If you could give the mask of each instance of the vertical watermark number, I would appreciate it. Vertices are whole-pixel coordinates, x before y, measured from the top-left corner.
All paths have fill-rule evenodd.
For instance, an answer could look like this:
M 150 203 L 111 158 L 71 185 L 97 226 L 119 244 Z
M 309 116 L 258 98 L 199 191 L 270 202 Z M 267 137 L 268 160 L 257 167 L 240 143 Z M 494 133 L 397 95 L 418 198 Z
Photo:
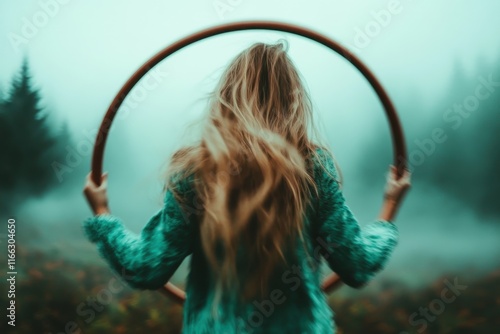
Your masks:
M 7 273 L 8 290 L 7 295 L 8 299 L 7 316 L 7 321 L 10 326 L 15 326 L 16 314 L 15 296 L 16 288 L 16 275 L 17 275 L 15 263 L 16 256 L 15 237 L 16 227 L 16 223 L 15 219 L 10 218 L 7 222 L 7 250 L 8 254 Z

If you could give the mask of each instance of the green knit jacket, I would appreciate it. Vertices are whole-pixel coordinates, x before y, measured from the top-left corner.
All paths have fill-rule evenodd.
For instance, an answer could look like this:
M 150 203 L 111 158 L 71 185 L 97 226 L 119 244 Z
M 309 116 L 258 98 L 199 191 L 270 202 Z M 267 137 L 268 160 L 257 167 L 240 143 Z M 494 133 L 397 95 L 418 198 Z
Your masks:
M 119 218 L 109 214 L 99 215 L 86 219 L 83 224 L 84 232 L 91 242 L 95 243 L 101 255 L 118 274 L 133 288 L 145 290 L 155 290 L 161 288 L 171 277 L 185 258 L 191 254 L 190 269 L 186 284 L 186 300 L 183 313 L 183 334 L 285 333 L 310 334 L 335 333 L 334 314 L 327 302 L 327 297 L 320 287 L 322 275 L 319 269 L 322 257 L 332 270 L 338 274 L 346 285 L 356 288 L 361 287 L 384 267 L 398 241 L 398 228 L 390 222 L 378 220 L 366 225 L 362 230 L 346 203 L 337 180 L 337 172 L 331 157 L 322 150 L 318 150 L 319 159 L 314 160 L 314 177 L 319 195 L 312 202 L 304 218 L 303 234 L 306 242 L 305 248 L 297 238 L 297 245 L 288 256 L 287 264 L 277 268 L 269 283 L 268 295 L 251 301 L 241 302 L 238 291 L 224 294 L 217 308 L 213 307 L 215 281 L 202 250 L 197 224 L 200 211 L 193 188 L 188 178 L 177 183 L 176 192 L 185 198 L 182 210 L 171 189 L 167 191 L 163 207 L 149 221 L 139 235 L 128 231 Z M 241 257 L 241 262 L 245 268 L 245 258 Z

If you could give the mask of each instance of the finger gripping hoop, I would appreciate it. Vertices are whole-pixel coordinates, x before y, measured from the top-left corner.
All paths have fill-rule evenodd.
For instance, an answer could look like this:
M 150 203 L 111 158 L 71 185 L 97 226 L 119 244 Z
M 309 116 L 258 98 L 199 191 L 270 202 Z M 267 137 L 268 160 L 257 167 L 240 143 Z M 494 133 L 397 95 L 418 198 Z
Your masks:
M 183 38 L 163 49 L 141 66 L 127 81 L 114 98 L 105 115 L 99 129 L 94 148 L 92 159 L 92 180 L 100 186 L 101 180 L 104 150 L 109 130 L 116 113 L 128 94 L 143 76 L 158 63 L 182 48 L 206 38 L 225 33 L 248 30 L 269 30 L 285 32 L 301 36 L 317 42 L 327 47 L 340 55 L 357 68 L 368 81 L 375 91 L 384 108 L 390 127 L 392 137 L 394 166 L 397 166 L 397 174 L 399 178 L 407 166 L 407 155 L 403 131 L 396 111 L 390 99 L 382 86 L 371 71 L 352 53 L 337 42 L 323 35 L 309 29 L 286 23 L 267 21 L 250 21 L 219 25 L 206 29 Z M 160 291 L 181 304 L 185 301 L 185 292 L 169 282 Z M 339 277 L 335 274 L 331 274 L 323 281 L 322 288 L 327 293 L 332 291 L 342 283 Z

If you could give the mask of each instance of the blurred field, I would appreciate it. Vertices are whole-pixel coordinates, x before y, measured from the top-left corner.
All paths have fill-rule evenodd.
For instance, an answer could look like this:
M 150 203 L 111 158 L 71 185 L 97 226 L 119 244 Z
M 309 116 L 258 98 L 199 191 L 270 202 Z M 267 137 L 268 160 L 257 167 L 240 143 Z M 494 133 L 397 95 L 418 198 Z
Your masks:
M 18 280 L 16 289 L 17 323 L 15 330 L 6 327 L 6 322 L 2 320 L 2 333 L 10 332 L 20 334 L 65 333 L 65 326 L 77 326 L 84 333 L 98 334 L 111 333 L 121 334 L 132 333 L 180 333 L 182 321 L 182 309 L 158 293 L 134 291 L 119 281 L 109 269 L 100 265 L 91 265 L 65 260 L 61 254 L 49 253 L 18 247 Z M 460 274 L 443 276 L 433 284 L 421 290 L 408 290 L 402 283 L 394 281 L 384 281 L 380 293 L 339 300 L 335 293 L 330 296 L 330 303 L 335 313 L 340 333 L 396 333 L 400 334 L 413 333 L 500 333 L 500 318 L 498 312 L 500 305 L 500 270 L 496 270 L 483 278 L 470 282 L 459 279 L 460 283 L 468 286 L 430 322 L 422 315 L 413 316 L 413 326 L 408 318 L 422 307 L 428 308 L 434 299 L 440 299 L 444 279 L 452 280 Z M 6 283 L 2 281 L 0 288 L 6 292 Z M 6 295 L 2 294 L 2 305 L 6 304 Z

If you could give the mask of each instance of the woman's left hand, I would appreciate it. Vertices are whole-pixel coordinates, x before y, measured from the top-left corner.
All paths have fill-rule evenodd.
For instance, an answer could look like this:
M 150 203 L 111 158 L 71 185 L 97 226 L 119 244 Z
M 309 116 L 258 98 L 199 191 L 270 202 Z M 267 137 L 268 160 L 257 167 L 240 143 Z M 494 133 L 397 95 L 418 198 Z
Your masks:
M 101 185 L 97 186 L 93 181 L 91 177 L 91 173 L 89 173 L 86 178 L 86 183 L 83 191 L 86 198 L 91 208 L 95 215 L 104 214 L 109 213 L 107 193 L 107 178 L 108 174 L 106 173 L 103 174 L 101 180 Z

